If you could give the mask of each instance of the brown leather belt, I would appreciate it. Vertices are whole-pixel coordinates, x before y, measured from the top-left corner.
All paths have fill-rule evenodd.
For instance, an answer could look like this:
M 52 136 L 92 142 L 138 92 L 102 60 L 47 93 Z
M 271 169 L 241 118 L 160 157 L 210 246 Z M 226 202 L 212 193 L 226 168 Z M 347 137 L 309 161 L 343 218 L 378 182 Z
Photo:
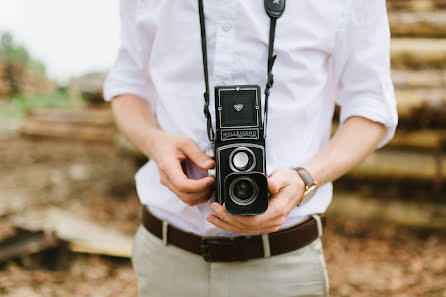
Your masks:
M 265 244 L 263 235 L 258 235 L 234 237 L 229 238 L 225 237 L 202 237 L 195 234 L 183 231 L 171 225 L 164 224 L 164 231 L 162 221 L 150 213 L 146 206 L 142 206 L 142 211 L 141 218 L 143 226 L 151 233 L 160 239 L 164 240 L 165 244 L 170 244 L 195 254 L 202 256 L 207 262 L 222 262 L 245 261 L 250 259 L 261 258 L 266 256 L 264 249 Z M 318 230 L 316 218 L 311 217 L 295 226 L 268 234 L 269 242 L 269 251 L 267 256 L 273 256 L 293 251 L 303 247 L 309 244 L 318 238 Z M 321 216 L 321 222 L 324 227 L 326 223 L 326 218 Z M 165 237 L 163 239 L 163 232 Z

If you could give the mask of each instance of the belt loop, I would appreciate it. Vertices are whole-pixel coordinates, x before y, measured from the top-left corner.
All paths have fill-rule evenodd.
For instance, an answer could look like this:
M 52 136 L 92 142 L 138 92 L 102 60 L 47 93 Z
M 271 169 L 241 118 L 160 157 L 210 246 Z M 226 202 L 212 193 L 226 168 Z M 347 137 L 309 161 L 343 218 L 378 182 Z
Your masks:
M 269 239 L 269 235 L 264 233 L 262 233 L 261 236 L 262 236 L 263 248 L 264 254 L 264 258 L 268 258 L 271 257 L 271 252 Z
M 166 221 L 162 221 L 162 240 L 164 245 L 167 246 L 168 244 L 168 223 Z
M 139 221 L 142 221 L 143 216 L 144 204 L 140 204 L 139 214 L 138 215 Z
M 321 237 L 323 233 L 323 227 L 321 219 L 319 215 L 318 214 L 314 214 L 312 215 L 311 215 L 316 222 L 317 225 L 318 237 Z

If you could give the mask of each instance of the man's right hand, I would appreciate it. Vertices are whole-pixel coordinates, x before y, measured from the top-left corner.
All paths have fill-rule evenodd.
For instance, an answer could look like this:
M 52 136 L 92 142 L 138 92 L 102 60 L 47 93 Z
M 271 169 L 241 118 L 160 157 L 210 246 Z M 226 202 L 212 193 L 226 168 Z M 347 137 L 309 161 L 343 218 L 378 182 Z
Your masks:
M 150 156 L 157 164 L 160 176 L 160 182 L 181 199 L 187 205 L 192 206 L 206 202 L 210 197 L 214 183 L 214 179 L 210 177 L 205 177 L 198 180 L 189 179 L 183 171 L 182 163 L 189 158 L 199 168 L 207 170 L 214 166 L 214 161 L 205 154 L 192 139 L 182 136 L 170 135 L 158 129 L 151 137 L 148 150 Z

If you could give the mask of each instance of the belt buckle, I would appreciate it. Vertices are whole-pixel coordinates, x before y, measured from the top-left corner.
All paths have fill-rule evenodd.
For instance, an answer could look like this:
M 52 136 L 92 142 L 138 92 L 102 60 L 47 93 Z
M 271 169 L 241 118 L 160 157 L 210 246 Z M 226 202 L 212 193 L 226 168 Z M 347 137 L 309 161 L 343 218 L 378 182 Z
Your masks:
M 209 238 L 202 237 L 201 240 L 200 249 L 201 247 L 201 255 L 206 262 L 211 262 L 211 260 L 208 252 L 209 252 L 208 242 Z
M 210 257 L 209 252 L 209 242 L 213 242 L 214 243 L 216 242 L 233 241 L 237 238 L 235 237 L 202 237 L 201 240 L 201 246 L 200 244 L 201 251 L 201 255 L 206 262 L 213 262 L 213 259 Z

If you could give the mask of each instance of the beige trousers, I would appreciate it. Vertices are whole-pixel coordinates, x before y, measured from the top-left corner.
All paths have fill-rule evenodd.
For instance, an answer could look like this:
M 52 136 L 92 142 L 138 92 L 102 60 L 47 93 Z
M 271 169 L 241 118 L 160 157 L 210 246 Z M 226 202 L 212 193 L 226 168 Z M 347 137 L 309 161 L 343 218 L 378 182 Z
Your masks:
M 138 279 L 139 297 L 245 297 L 319 296 L 328 296 L 328 280 L 322 248 L 320 239 L 298 250 L 288 253 L 267 258 L 255 259 L 244 262 L 220 263 L 208 263 L 201 257 L 171 245 L 165 246 L 161 240 L 150 233 L 142 226 L 140 226 L 134 239 L 132 263 Z

